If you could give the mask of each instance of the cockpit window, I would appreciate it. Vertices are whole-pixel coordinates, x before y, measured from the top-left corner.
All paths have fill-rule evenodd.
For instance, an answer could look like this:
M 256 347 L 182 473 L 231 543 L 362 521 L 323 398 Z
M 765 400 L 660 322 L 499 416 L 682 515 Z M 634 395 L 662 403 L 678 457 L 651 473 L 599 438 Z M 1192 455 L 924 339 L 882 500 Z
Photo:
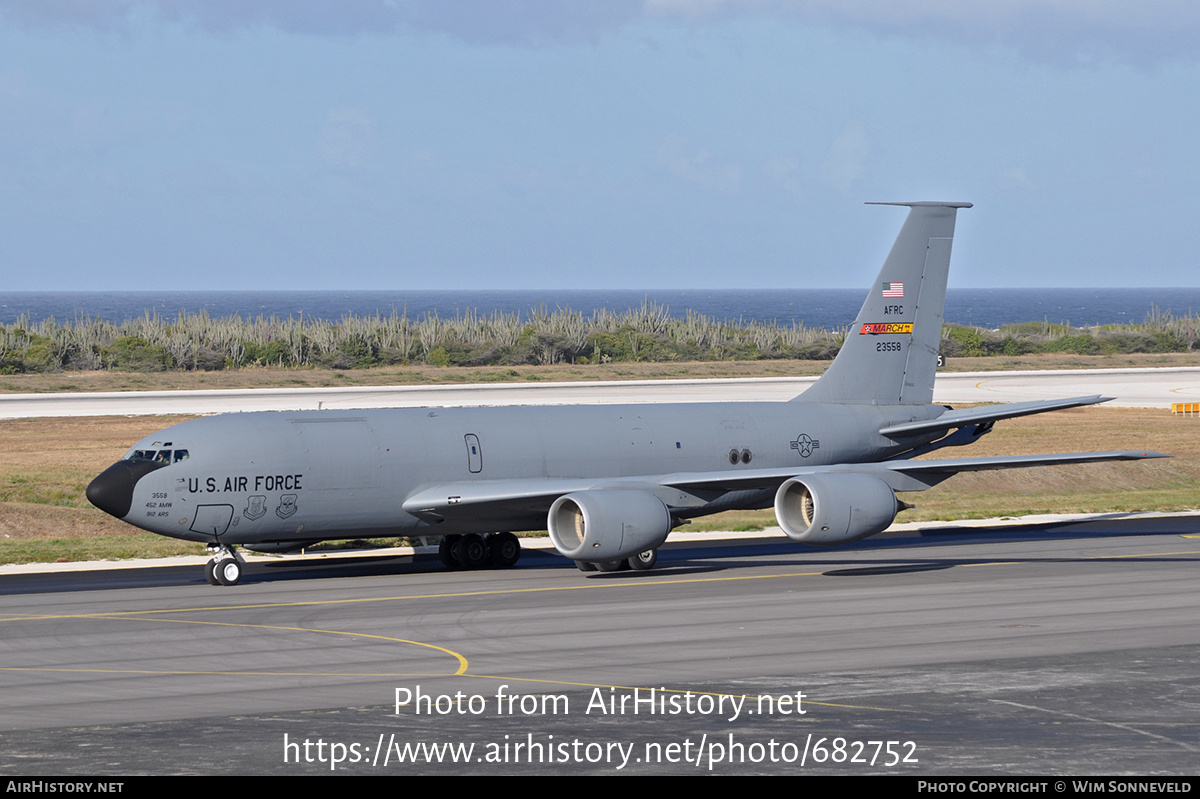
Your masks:
M 154 449 L 140 449 L 131 451 L 126 460 L 137 462 L 153 462 L 164 466 L 187 459 L 189 457 L 188 450 Z

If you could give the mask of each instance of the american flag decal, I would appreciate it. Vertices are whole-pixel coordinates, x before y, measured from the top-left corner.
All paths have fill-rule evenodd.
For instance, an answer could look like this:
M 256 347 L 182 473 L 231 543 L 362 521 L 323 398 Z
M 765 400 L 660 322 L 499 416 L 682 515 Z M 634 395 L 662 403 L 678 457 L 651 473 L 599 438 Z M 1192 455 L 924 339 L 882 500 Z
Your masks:
M 883 282 L 882 287 L 882 296 L 885 298 L 904 298 L 904 286 L 903 282 Z

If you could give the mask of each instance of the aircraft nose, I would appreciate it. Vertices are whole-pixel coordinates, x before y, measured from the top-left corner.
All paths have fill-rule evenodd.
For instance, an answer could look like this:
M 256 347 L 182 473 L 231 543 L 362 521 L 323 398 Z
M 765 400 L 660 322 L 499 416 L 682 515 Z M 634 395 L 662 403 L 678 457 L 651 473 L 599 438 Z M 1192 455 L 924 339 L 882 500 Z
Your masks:
M 86 487 L 86 497 L 94 506 L 119 519 L 128 515 L 132 504 L 134 488 L 138 479 L 147 472 L 143 470 L 135 470 L 135 465 L 125 461 L 120 461 L 107 468 Z

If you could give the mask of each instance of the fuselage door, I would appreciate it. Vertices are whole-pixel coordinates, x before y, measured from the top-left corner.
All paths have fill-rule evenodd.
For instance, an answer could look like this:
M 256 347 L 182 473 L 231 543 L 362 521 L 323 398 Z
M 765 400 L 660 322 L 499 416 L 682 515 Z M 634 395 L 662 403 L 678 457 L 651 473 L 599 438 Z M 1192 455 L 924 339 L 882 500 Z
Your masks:
M 468 465 L 470 473 L 480 473 L 482 469 L 482 455 L 479 440 L 476 434 L 465 434 L 465 440 L 468 457 Z

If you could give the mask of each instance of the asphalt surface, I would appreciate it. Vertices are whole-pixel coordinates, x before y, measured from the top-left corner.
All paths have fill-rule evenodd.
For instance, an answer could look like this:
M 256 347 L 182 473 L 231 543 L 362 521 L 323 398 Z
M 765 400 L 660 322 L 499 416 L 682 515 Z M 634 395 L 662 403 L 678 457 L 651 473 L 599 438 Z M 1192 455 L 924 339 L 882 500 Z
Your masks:
M 295 410 L 447 406 L 517 405 L 597 403 L 785 401 L 803 392 L 816 378 L 790 378 L 636 381 L 474 385 L 220 390 L 41 394 L 0 394 L 0 418 L 122 415 L 197 414 L 265 410 Z M 1099 394 L 1116 397 L 1112 404 L 1133 407 L 1169 407 L 1171 403 L 1200 401 L 1200 368 L 1125 369 L 958 373 L 938 374 L 933 401 L 940 403 L 1011 402 Z
M 581 574 L 552 554 L 531 554 L 514 570 L 447 573 L 420 558 L 252 564 L 237 588 L 210 588 L 196 567 L 5 577 L 0 598 L 0 772 L 10 774 L 708 773 L 1103 774 L 1191 774 L 1200 753 L 1200 580 L 1200 517 L 1177 516 L 1157 521 L 1120 518 L 1079 527 L 1009 526 L 970 536 L 943 527 L 936 536 L 867 542 L 846 549 L 818 550 L 775 539 L 667 548 L 651 573 Z M 441 750 L 439 764 L 405 746 L 474 744 L 474 750 Z M 415 698 L 418 688 L 426 703 L 395 708 L 396 696 Z
M 254 561 L 237 588 L 210 588 L 198 565 L 0 575 L 0 772 L 6 775 L 321 774 L 899 773 L 916 775 L 1192 774 L 1200 751 L 1200 642 L 1200 517 L 1116 518 L 1079 523 L 1027 523 L 971 532 L 932 524 L 925 537 L 879 538 L 831 551 L 806 548 L 781 539 L 668 546 L 651 573 L 582 574 L 551 553 L 528 553 L 515 570 L 447 573 L 426 557 Z M 0 417 L 211 412 L 271 408 L 788 399 L 809 381 L 784 379 L 390 389 L 0 396 Z M 1128 405 L 1164 406 L 1200 395 L 1200 369 L 939 376 L 937 402 L 1007 401 L 1102 393 Z M 418 693 L 427 699 L 396 708 L 396 698 Z

